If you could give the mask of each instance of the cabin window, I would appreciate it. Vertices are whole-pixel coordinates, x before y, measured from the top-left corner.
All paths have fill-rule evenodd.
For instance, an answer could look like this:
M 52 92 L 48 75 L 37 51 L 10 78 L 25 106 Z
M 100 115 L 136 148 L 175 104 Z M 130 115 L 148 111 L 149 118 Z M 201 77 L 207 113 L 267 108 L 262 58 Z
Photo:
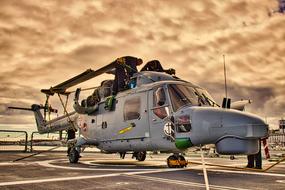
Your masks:
M 140 117 L 140 113 L 141 101 L 139 95 L 138 97 L 134 97 L 126 100 L 124 106 L 124 119 L 125 121 L 130 120 L 139 119 Z
M 161 87 L 159 88 L 155 90 L 154 89 L 153 100 L 153 107 L 154 105 L 153 113 L 158 117 L 161 119 L 165 119 L 163 118 L 167 117 L 167 113 L 165 105 L 166 99 L 166 97 L 164 89 Z M 160 99 L 164 99 L 164 101 L 158 100 Z

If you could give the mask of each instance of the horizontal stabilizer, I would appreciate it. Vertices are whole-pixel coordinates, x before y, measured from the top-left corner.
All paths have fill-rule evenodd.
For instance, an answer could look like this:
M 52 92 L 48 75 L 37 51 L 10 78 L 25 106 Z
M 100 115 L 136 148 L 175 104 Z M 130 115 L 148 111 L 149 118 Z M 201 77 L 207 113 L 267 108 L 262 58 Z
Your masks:
M 10 106 L 12 107 L 8 107 L 8 109 L 12 109 L 21 110 L 30 111 L 34 111 L 30 108 L 16 107 Z

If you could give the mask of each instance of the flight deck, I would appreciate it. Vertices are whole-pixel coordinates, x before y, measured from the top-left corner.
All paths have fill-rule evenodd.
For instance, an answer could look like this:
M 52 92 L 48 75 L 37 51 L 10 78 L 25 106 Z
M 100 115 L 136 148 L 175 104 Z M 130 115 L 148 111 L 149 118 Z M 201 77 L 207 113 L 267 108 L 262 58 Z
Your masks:
M 54 151 L 42 153 L 16 162 L 11 161 L 31 155 L 31 153 L 1 153 L 0 160 L 0 189 L 10 190 L 11 189 L 41 189 L 45 190 L 72 189 L 88 190 L 97 189 L 148 189 L 152 190 L 159 189 L 205 189 L 205 185 L 202 165 L 190 164 L 185 168 L 168 168 L 165 161 L 169 155 L 167 154 L 148 154 L 145 161 L 141 162 L 131 159 L 131 155 L 127 155 L 124 160 L 120 159 L 118 154 L 102 154 L 98 152 L 94 152 L 82 153 L 82 157 L 78 164 L 70 164 L 64 151 Z M 229 166 L 230 168 L 215 166 L 207 166 L 207 172 L 209 181 L 210 189 L 238 190 L 255 189 L 268 189 L 275 190 L 280 189 L 285 189 L 285 164 L 284 161 L 266 172 L 231 169 L 234 167 L 244 167 L 247 162 L 246 157 L 236 157 L 232 161 L 228 155 L 223 157 L 215 158 L 206 157 L 204 162 L 218 165 Z M 186 159 L 191 162 L 201 162 L 200 154 L 185 155 Z M 263 160 L 263 167 L 265 168 L 274 163 Z

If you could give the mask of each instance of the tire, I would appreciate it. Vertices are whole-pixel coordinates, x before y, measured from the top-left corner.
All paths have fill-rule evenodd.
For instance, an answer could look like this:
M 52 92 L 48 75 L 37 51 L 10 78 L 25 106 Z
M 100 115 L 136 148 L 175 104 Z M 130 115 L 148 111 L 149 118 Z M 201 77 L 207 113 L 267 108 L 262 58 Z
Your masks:
M 172 155 L 168 157 L 167 160 L 167 164 L 169 168 L 176 168 L 176 166 L 171 164 L 171 162 L 169 161 L 177 160 L 177 157 L 173 155 Z
M 146 152 L 138 152 L 136 155 L 136 159 L 139 161 L 144 161 L 146 158 Z
M 69 162 L 72 163 L 78 163 L 80 156 L 78 151 L 74 148 L 73 147 L 70 151 L 69 156 Z
M 184 157 L 185 156 L 179 155 L 178 158 L 179 161 L 186 161 Z M 180 165 L 180 168 L 186 167 L 188 165 L 186 164 L 182 164 L 184 165 Z

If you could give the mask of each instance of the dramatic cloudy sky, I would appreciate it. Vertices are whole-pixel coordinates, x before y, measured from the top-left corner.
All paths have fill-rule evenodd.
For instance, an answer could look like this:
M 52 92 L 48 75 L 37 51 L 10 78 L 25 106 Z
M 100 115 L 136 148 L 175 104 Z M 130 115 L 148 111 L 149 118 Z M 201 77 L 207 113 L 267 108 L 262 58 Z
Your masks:
M 254 102 L 247 110 L 260 115 L 268 120 L 272 127 L 277 127 L 278 119 L 285 116 L 284 112 L 285 102 L 285 32 L 284 27 L 285 15 L 278 14 L 268 17 L 268 10 L 277 7 L 277 1 L 273 0 L 178 0 L 81 0 L 45 0 L 26 0 L 22 1 L 14 0 L 0 0 L 0 119 L 1 129 L 17 129 L 34 128 L 34 121 L 31 113 L 7 110 L 8 105 L 28 106 L 33 103 L 43 103 L 45 96 L 39 92 L 41 88 L 48 88 L 84 71 L 89 68 L 96 69 L 108 63 L 120 56 L 129 55 L 140 57 L 145 61 L 152 59 L 159 59 L 165 67 L 175 68 L 178 76 L 208 89 L 219 104 L 224 95 L 223 80 L 223 63 L 222 54 L 226 55 L 229 91 L 229 96 L 235 100 L 251 98 Z M 90 81 L 87 86 L 97 86 L 101 79 L 113 76 L 105 75 L 98 79 Z

